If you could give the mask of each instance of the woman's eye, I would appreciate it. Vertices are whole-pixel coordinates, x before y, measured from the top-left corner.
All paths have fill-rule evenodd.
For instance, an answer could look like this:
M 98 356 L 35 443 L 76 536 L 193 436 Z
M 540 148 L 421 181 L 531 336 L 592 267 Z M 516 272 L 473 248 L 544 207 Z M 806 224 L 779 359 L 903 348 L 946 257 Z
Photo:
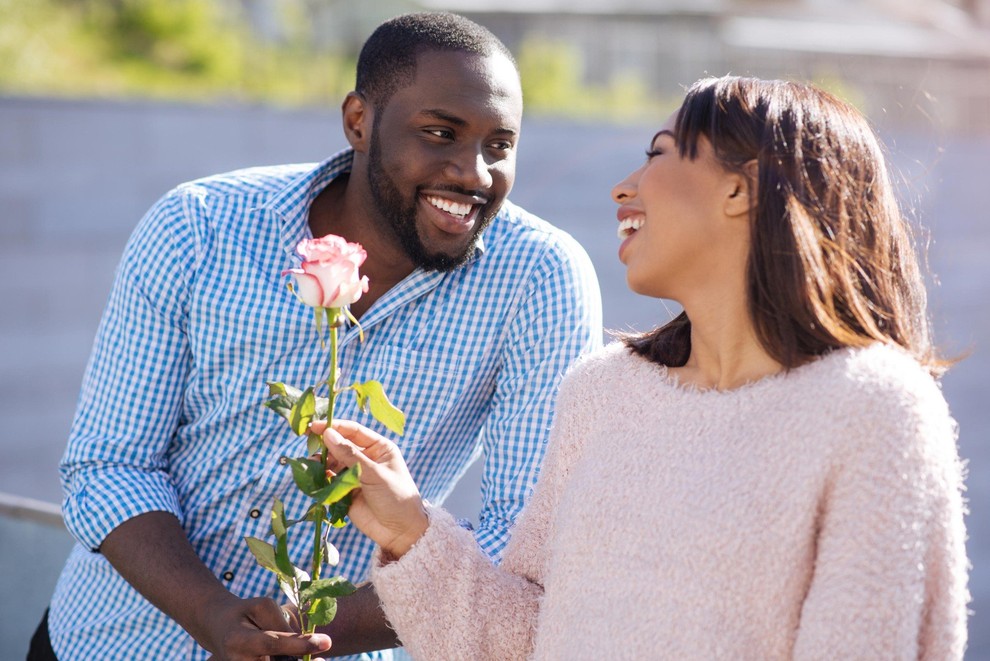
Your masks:
M 647 160 L 650 160 L 652 157 L 662 155 L 663 151 L 658 149 L 651 149 L 646 151 Z

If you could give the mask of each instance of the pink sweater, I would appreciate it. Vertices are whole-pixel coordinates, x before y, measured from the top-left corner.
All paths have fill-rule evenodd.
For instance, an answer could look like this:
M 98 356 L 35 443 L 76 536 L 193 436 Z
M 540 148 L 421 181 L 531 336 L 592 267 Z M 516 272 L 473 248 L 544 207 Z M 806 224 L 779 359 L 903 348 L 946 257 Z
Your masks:
M 414 659 L 496 659 L 961 659 L 966 642 L 967 564 L 964 546 L 962 471 L 955 444 L 955 426 L 938 386 L 908 355 L 886 346 L 838 351 L 803 367 L 725 393 L 678 386 L 665 370 L 615 344 L 576 365 L 561 386 L 554 429 L 539 482 L 498 567 L 492 565 L 445 511 L 432 508 L 429 532 L 399 561 L 374 566 L 373 579 L 390 621 Z

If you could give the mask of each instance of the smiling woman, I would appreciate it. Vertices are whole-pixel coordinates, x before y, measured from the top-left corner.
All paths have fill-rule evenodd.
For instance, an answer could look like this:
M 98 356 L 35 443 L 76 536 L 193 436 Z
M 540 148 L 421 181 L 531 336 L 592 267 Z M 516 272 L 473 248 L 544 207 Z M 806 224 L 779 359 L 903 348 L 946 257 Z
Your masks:
M 413 657 L 442 658 L 876 658 L 961 659 L 966 641 L 967 566 L 961 492 L 963 480 L 952 419 L 934 376 L 946 369 L 930 338 L 923 283 L 907 226 L 895 203 L 879 144 L 860 113 L 819 89 L 795 83 L 729 77 L 699 81 L 653 139 L 644 164 L 613 188 L 628 285 L 645 296 L 673 298 L 685 308 L 680 318 L 652 332 L 623 339 L 572 368 L 561 386 L 548 453 L 536 489 L 497 568 L 445 511 L 422 502 L 396 445 L 356 423 L 341 421 L 323 435 L 336 466 L 362 465 L 362 486 L 349 515 L 380 547 L 372 577 L 389 619 Z M 601 484 L 603 469 L 609 474 L 609 499 L 591 503 L 587 485 Z

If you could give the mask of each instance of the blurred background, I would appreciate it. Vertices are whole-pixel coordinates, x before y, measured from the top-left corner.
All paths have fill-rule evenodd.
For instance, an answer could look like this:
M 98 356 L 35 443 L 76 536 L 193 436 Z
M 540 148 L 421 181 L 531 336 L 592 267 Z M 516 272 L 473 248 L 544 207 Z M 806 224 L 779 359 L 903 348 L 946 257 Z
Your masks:
M 573 233 L 590 252 L 601 280 L 608 329 L 646 329 L 669 318 L 668 305 L 629 294 L 617 257 L 610 186 L 638 165 L 656 126 L 676 107 L 685 87 L 701 76 L 730 73 L 813 81 L 852 102 L 871 118 L 886 144 L 903 205 L 917 225 L 930 262 L 932 308 L 939 340 L 949 353 L 968 356 L 943 379 L 943 390 L 960 425 L 960 453 L 968 463 L 968 549 L 973 568 L 969 659 L 990 660 L 990 408 L 984 378 L 990 371 L 990 213 L 985 193 L 990 173 L 990 0 L 481 0 L 360 3 L 342 0 L 0 0 L 0 370 L 0 591 L 0 656 L 21 659 L 71 543 L 59 520 L 57 463 L 64 448 L 83 371 L 121 250 L 140 215 L 168 188 L 195 177 L 252 165 L 320 160 L 343 147 L 338 106 L 353 84 L 355 55 L 368 34 L 384 19 L 408 11 L 448 8 L 490 27 L 515 53 L 522 72 L 526 112 L 513 200 Z M 478 467 L 467 473 L 448 505 L 462 516 L 476 515 Z

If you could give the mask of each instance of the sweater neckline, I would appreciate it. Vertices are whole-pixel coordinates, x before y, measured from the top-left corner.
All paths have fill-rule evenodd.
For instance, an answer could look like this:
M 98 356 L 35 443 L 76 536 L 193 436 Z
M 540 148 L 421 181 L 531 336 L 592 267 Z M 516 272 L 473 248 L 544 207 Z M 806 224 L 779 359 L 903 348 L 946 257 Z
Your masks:
M 722 390 L 714 388 L 705 388 L 692 384 L 683 383 L 667 366 L 659 364 L 631 351 L 621 342 L 622 346 L 620 350 L 628 355 L 639 368 L 649 372 L 653 379 L 659 376 L 659 383 L 664 387 L 677 393 L 693 397 L 710 398 L 732 398 L 775 388 L 780 383 L 802 379 L 807 375 L 820 371 L 850 355 L 856 349 L 850 348 L 837 349 L 796 367 L 788 369 L 747 382 L 734 388 Z

